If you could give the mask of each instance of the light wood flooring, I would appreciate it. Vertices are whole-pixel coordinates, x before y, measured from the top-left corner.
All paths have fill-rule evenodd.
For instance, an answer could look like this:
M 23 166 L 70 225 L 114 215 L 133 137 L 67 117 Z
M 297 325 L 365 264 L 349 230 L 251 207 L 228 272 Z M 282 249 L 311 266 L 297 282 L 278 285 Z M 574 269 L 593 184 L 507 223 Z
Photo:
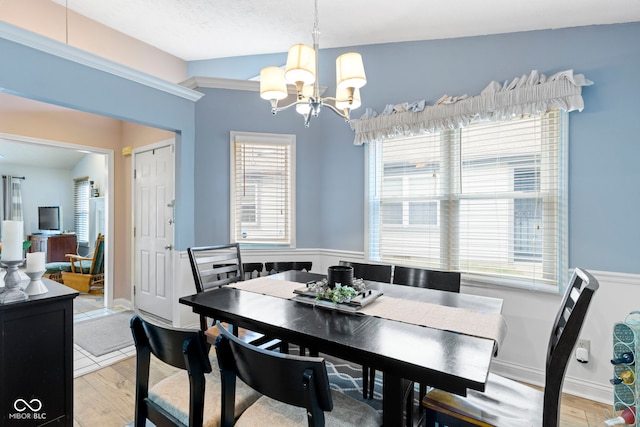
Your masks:
M 122 427 L 133 420 L 135 388 L 135 357 L 131 357 L 113 365 L 74 379 L 74 427 Z M 611 413 L 611 406 L 565 394 L 562 399 L 561 418 L 560 427 L 598 427 L 602 426 L 607 413 Z M 150 377 L 150 386 L 176 371 L 176 369 L 153 359 Z

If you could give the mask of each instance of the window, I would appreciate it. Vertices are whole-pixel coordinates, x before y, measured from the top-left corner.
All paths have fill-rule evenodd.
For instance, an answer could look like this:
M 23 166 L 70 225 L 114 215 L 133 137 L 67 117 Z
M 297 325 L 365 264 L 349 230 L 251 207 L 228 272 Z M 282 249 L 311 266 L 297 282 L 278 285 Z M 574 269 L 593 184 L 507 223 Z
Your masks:
M 87 246 L 89 243 L 89 198 L 90 192 L 89 177 L 74 178 L 74 230 L 76 234 L 78 243 L 80 245 Z
M 437 132 L 418 136 L 389 139 L 370 143 L 368 151 L 368 213 L 367 252 L 370 259 L 381 262 L 463 272 L 494 283 L 558 285 L 564 283 L 566 267 L 566 161 L 563 130 L 566 113 L 552 111 L 546 114 L 516 118 L 508 121 L 474 123 L 460 129 Z
M 295 135 L 283 135 L 237 132 L 231 132 L 231 198 L 230 202 L 231 214 L 231 242 L 245 244 L 295 246 Z

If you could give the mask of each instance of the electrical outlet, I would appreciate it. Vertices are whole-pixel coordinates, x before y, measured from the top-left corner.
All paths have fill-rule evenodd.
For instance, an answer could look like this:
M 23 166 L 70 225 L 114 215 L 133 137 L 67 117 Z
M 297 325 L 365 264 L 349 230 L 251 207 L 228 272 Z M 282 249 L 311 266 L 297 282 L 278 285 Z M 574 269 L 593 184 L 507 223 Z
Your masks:
M 585 339 L 580 339 L 577 344 L 575 354 L 577 361 L 581 363 L 588 363 L 589 359 L 590 345 L 590 341 Z
M 588 353 L 590 350 L 590 340 L 584 339 L 579 339 L 577 343 L 577 347 L 575 348 L 584 348 Z

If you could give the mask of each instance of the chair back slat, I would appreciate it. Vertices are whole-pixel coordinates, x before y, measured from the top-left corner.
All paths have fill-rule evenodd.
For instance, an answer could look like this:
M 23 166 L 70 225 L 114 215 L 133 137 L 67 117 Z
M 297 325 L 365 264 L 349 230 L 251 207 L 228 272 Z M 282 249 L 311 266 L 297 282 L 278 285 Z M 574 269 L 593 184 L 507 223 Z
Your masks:
M 310 417 L 310 425 L 324 425 L 323 411 L 330 411 L 334 408 L 324 358 L 291 355 L 262 349 L 242 341 L 230 333 L 218 323 L 217 326 L 220 333 L 215 344 L 218 361 L 221 373 L 223 392 L 223 401 L 231 395 L 229 388 L 235 387 L 235 381 L 229 381 L 230 378 L 237 377 L 258 392 L 271 398 L 294 406 L 306 408 L 308 414 L 315 414 Z M 223 415 L 221 419 L 233 422 L 232 414 L 225 414 L 225 408 L 233 408 L 233 402 L 226 402 L 222 404 Z
M 551 333 L 547 353 L 543 411 L 543 427 L 557 426 L 559 421 L 559 412 L 562 387 L 568 362 L 581 330 L 593 295 L 599 286 L 598 282 L 591 274 L 584 270 L 576 268 L 573 273 L 559 309 Z
M 386 283 L 391 283 L 392 265 L 359 263 L 346 261 L 339 261 L 339 265 L 350 266 L 353 268 L 354 278 Z
M 243 280 L 244 276 L 241 258 L 240 247 L 238 243 L 234 244 L 218 245 L 212 246 L 192 247 L 187 250 L 197 294 L 203 292 Z M 208 328 L 208 322 L 206 316 L 200 315 L 201 330 L 206 331 Z
M 461 276 L 459 272 L 438 271 L 411 267 L 399 266 L 395 266 L 393 273 L 393 283 L 398 284 L 424 288 L 460 293 L 460 286 Z
M 224 245 L 197 247 L 188 248 L 187 250 L 195 283 L 197 292 L 201 292 L 243 280 L 243 270 L 239 244 Z

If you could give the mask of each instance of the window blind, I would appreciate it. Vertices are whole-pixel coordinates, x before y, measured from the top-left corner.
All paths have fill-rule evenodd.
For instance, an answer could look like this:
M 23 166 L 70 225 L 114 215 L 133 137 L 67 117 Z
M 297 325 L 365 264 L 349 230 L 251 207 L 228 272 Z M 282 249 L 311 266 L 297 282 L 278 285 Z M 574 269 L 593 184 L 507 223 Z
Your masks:
M 295 169 L 294 164 L 294 137 L 290 135 L 274 135 L 239 133 L 232 133 L 231 186 L 231 241 L 248 244 L 282 245 L 293 246 L 295 241 L 294 188 Z
M 89 200 L 90 192 L 89 177 L 82 177 L 74 179 L 74 229 L 77 239 L 79 245 L 89 245 Z
M 563 283 L 566 269 L 566 207 L 564 139 L 562 122 L 567 114 L 555 110 L 547 113 L 521 117 L 506 121 L 477 123 L 455 130 L 437 132 L 418 136 L 389 139 L 370 143 L 368 157 L 369 178 L 368 183 L 369 207 L 368 254 L 371 259 L 388 263 L 454 271 L 501 279 L 548 285 Z

